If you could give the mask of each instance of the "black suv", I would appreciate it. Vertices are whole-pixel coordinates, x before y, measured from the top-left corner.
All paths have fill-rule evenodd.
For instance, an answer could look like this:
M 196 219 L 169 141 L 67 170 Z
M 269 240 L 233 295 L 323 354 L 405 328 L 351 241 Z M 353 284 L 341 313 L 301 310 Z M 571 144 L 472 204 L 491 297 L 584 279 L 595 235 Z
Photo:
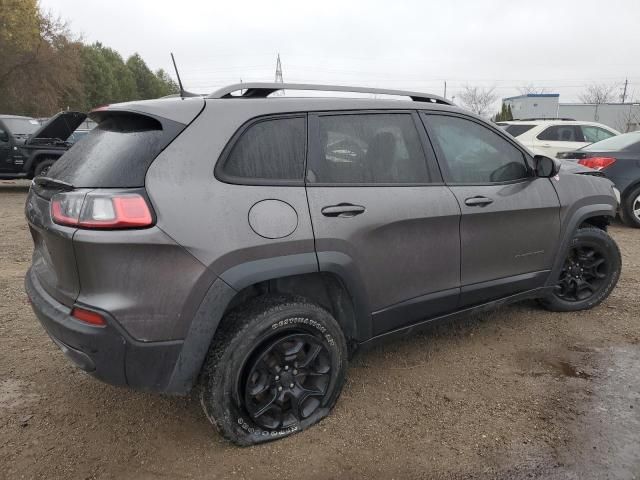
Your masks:
M 99 125 L 60 159 L 45 176 L 35 178 L 25 207 L 35 247 L 25 286 L 37 317 L 62 351 L 81 368 L 109 383 L 174 394 L 187 394 L 197 384 L 205 412 L 226 438 L 243 445 L 274 439 L 305 429 L 327 415 L 341 393 L 350 352 L 390 337 L 406 335 L 433 321 L 534 297 L 552 311 L 589 309 L 604 300 L 615 286 L 622 268 L 619 248 L 605 231 L 618 206 L 610 182 L 589 168 L 581 173 L 562 172 L 554 159 L 533 156 L 508 133 L 436 96 L 412 92 L 312 85 L 238 84 L 220 90 L 207 97 L 175 98 L 110 105 L 89 114 Z M 403 96 L 411 100 L 267 97 L 280 89 L 341 91 Z
M 48 170 L 65 151 L 69 149 L 72 143 L 68 141 L 73 133 L 82 123 L 86 118 L 86 114 L 79 112 L 66 111 L 59 113 L 41 125 L 38 120 L 28 117 L 9 115 L 0 115 L 0 179 L 32 178 L 36 176 L 45 174 Z

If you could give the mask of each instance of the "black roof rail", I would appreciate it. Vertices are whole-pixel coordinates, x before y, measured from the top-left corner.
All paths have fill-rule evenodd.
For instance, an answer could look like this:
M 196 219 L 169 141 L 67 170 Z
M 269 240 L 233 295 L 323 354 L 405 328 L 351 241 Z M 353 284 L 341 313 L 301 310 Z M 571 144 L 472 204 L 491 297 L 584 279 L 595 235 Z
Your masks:
M 388 95 L 406 96 L 415 101 L 435 103 L 449 105 L 454 105 L 443 97 L 426 93 L 398 90 L 362 87 L 330 85 L 280 83 L 264 83 L 256 82 L 254 83 L 240 83 L 227 86 L 220 89 L 205 97 L 210 99 L 233 98 L 265 98 L 272 93 L 281 90 L 309 90 L 333 92 L 349 92 Z M 230 94 L 242 90 L 245 92 L 241 95 L 235 96 Z
M 537 121 L 546 120 L 565 121 L 575 121 L 577 120 L 573 118 L 553 117 L 535 117 L 533 118 L 515 119 L 512 121 Z

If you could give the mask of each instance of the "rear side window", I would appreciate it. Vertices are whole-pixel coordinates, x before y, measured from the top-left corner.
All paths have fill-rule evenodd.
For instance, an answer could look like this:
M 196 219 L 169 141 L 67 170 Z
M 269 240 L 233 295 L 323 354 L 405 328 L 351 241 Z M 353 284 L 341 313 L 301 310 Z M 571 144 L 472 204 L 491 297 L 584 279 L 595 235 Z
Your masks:
M 484 184 L 508 182 L 522 179 L 530 175 L 522 152 L 501 136 L 489 129 L 475 122 L 459 117 L 440 115 L 424 115 L 426 121 L 434 135 L 438 150 L 438 158 L 447 182 L 461 184 Z
M 517 137 L 532 129 L 535 125 L 510 124 L 503 128 L 508 132 L 508 133 L 514 137 Z
M 144 186 L 147 169 L 156 157 L 180 132 L 184 128 L 183 124 L 164 119 L 162 124 L 156 119 L 143 115 L 119 112 L 110 114 L 80 141 L 74 144 L 50 169 L 47 176 L 71 184 L 77 188 L 91 187 L 96 188 L 127 188 Z
M 539 134 L 537 138 L 540 140 L 551 141 L 578 142 L 583 142 L 584 140 L 580 127 L 575 125 L 557 125 L 549 127 Z
M 241 135 L 232 148 L 224 163 L 222 171 L 224 176 L 237 181 L 249 180 L 254 182 L 278 180 L 283 181 L 302 181 L 303 177 L 306 147 L 306 122 L 304 116 L 263 120 L 249 126 Z
M 411 114 L 352 114 L 320 116 L 318 128 L 319 139 L 319 152 L 312 161 L 307 174 L 307 182 L 312 183 L 357 184 L 430 183 L 430 178 L 425 157 L 417 130 Z

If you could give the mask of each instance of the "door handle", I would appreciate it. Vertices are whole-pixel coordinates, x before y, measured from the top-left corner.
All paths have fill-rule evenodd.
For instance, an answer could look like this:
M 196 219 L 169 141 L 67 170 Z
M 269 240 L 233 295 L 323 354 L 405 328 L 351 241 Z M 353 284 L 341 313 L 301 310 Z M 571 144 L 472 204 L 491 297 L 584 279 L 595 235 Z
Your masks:
M 481 196 L 477 196 L 475 197 L 467 198 L 464 203 L 468 206 L 484 206 L 493 203 L 493 200 L 487 197 Z
M 321 212 L 324 216 L 331 217 L 350 218 L 365 212 L 365 208 L 366 207 L 347 203 L 342 203 L 337 205 L 329 206 L 322 208 Z

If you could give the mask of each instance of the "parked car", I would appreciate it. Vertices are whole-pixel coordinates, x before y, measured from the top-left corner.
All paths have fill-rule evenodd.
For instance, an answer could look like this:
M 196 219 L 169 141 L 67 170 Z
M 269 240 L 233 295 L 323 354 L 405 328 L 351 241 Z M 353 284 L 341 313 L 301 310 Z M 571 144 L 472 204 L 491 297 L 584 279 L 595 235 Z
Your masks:
M 308 428 L 327 415 L 340 396 L 350 353 L 393 337 L 408 335 L 430 323 L 533 297 L 554 312 L 593 308 L 607 297 L 618 281 L 621 265 L 619 248 L 605 230 L 617 207 L 611 182 L 589 168 L 574 168 L 582 174 L 562 172 L 558 160 L 533 155 L 501 129 L 433 95 L 389 90 L 311 85 L 243 83 L 224 88 L 207 97 L 175 98 L 112 105 L 90 113 L 99 125 L 32 184 L 26 203 L 26 213 L 35 248 L 25 287 L 35 313 L 51 337 L 73 363 L 103 381 L 145 390 L 185 395 L 198 385 L 205 415 L 230 440 L 244 446 L 282 437 Z M 412 100 L 266 97 L 279 89 L 339 91 L 408 96 Z
M 576 162 L 584 166 L 592 168 L 600 172 L 613 182 L 620 193 L 620 212 L 622 220 L 628 225 L 640 229 L 640 130 L 613 137 L 587 146 L 575 151 L 560 154 L 560 158 L 568 162 Z
M 603 140 L 619 134 L 619 132 L 601 123 L 577 121 L 562 119 L 531 119 L 529 120 L 517 120 L 497 123 L 515 137 L 535 154 L 557 157 L 560 152 L 576 150 L 589 144 Z
M 65 111 L 59 113 L 41 125 L 38 120 L 28 117 L 8 115 L 0 115 L 0 179 L 27 178 L 32 178 L 39 175 L 44 175 L 55 162 L 72 145 L 68 140 L 74 131 L 86 118 L 86 114 L 78 112 Z

